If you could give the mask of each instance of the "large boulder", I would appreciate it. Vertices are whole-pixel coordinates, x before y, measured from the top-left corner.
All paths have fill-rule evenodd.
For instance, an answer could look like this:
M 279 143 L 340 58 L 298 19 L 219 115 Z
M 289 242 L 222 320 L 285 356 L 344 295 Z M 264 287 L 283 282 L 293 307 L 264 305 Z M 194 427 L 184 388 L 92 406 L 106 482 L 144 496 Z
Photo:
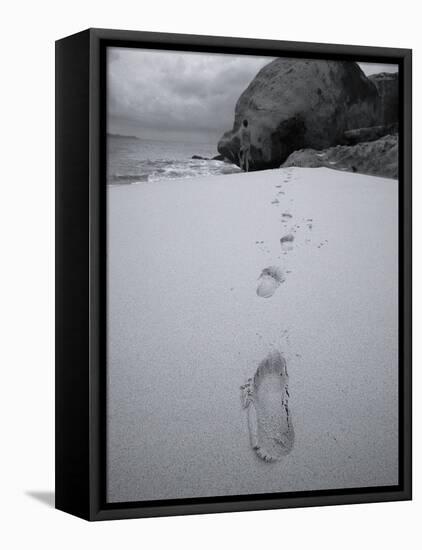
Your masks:
M 384 125 L 398 124 L 399 110 L 399 94 L 398 73 L 381 73 L 373 75 L 368 78 L 376 85 L 380 98 L 380 115 L 379 124 Z
M 356 63 L 343 61 L 310 60 L 278 58 L 266 65 L 256 76 L 242 94 L 236 104 L 233 129 L 224 134 L 218 144 L 218 152 L 239 166 L 240 141 L 238 132 L 244 119 L 248 120 L 251 136 L 251 149 L 250 170 L 279 167 L 292 151 L 302 148 L 321 149 L 344 142 L 344 132 L 351 129 L 375 126 L 379 120 L 379 95 L 375 84 L 368 79 Z

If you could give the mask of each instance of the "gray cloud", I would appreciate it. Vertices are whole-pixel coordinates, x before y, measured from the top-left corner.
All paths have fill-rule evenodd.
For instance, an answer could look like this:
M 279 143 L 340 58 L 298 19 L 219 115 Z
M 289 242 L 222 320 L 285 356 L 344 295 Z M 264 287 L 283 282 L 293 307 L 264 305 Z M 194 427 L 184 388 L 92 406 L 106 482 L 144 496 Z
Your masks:
M 229 128 L 233 120 L 234 106 L 239 96 L 259 70 L 272 59 L 267 57 L 236 56 L 181 52 L 114 48 L 109 50 L 108 67 L 108 112 L 111 131 L 122 131 L 126 128 L 137 135 L 142 134 L 142 130 L 207 132 L 216 135 Z
M 214 139 L 224 131 L 230 128 L 233 121 L 235 103 L 240 95 L 261 68 L 273 59 L 269 57 L 239 56 L 185 52 L 176 52 L 122 48 L 108 48 L 108 129 L 112 132 L 152 137 L 161 137 L 165 134 L 187 132 L 205 136 L 208 132 L 210 139 Z M 396 71 L 394 66 L 364 63 L 360 66 L 368 74 L 384 71 Z
M 360 66 L 364 73 L 369 76 L 370 75 L 379 73 L 384 72 L 398 72 L 398 65 L 387 64 L 371 63 L 359 63 Z

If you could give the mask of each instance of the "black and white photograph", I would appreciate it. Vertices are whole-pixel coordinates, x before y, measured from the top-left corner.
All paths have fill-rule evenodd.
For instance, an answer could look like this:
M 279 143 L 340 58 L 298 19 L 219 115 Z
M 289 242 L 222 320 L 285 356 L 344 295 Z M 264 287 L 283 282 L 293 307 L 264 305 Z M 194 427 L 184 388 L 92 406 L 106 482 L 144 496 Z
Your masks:
M 280 57 L 109 46 L 106 52 L 107 232 L 106 499 L 108 504 L 241 495 L 289 494 L 311 491 L 398 487 L 399 478 L 399 65 L 356 60 Z
M 422 255 L 418 240 L 422 234 L 420 140 L 422 73 L 422 34 L 415 0 L 392 3 L 357 0 L 343 5 L 335 0 L 245 3 L 217 0 L 203 4 L 190 0 L 132 1 L 3 2 L 1 114 L 2 128 L 1 272 L 2 384 L 1 547 L 7 550 L 124 550 L 139 546 L 146 550 L 303 550 L 411 550 L 420 536 L 422 478 L 416 471 L 422 455 L 420 374 L 416 365 L 422 360 L 421 309 Z

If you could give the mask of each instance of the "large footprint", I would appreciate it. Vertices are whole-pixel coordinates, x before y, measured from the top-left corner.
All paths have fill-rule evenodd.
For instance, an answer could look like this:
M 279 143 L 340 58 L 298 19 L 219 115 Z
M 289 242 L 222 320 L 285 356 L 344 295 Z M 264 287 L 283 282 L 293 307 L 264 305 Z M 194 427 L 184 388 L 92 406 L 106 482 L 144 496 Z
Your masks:
M 289 397 L 287 368 L 285 358 L 276 350 L 269 353 L 267 357 L 260 363 L 253 379 L 249 379 L 246 385 L 241 386 L 243 407 L 247 409 L 249 430 L 251 446 L 260 458 L 267 462 L 278 460 L 289 453 L 292 449 L 294 442 L 294 430 L 288 404 Z
M 258 279 L 258 283 L 256 292 L 258 296 L 265 298 L 271 297 L 275 292 L 281 283 L 284 282 L 285 278 L 283 271 L 280 267 L 276 266 L 270 266 L 263 269 Z

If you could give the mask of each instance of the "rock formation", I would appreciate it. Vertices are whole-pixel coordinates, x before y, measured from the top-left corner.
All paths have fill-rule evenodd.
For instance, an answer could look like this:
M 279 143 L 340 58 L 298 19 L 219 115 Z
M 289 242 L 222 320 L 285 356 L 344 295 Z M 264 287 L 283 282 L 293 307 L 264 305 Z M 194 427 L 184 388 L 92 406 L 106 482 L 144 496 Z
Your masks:
M 379 124 L 380 116 L 380 102 L 376 84 L 367 78 L 356 63 L 345 61 L 313 60 L 278 58 L 266 65 L 255 77 L 237 101 L 233 129 L 224 134 L 218 144 L 218 150 L 221 155 L 239 165 L 240 142 L 238 132 L 243 120 L 248 119 L 251 136 L 250 164 L 252 170 L 279 167 L 293 151 L 304 148 L 322 149 L 344 142 L 344 131 L 360 128 L 366 128 Z
M 398 125 L 392 124 L 388 126 L 375 126 L 368 128 L 362 128 L 351 130 L 345 131 L 344 136 L 345 140 L 347 144 L 354 145 L 358 143 L 377 140 L 383 136 L 390 134 L 396 134 L 398 130 Z
M 380 98 L 380 113 L 379 124 L 384 125 L 398 124 L 399 108 L 399 96 L 398 73 L 381 73 L 372 75 L 368 78 L 376 85 Z
M 387 135 L 375 141 L 366 142 L 351 146 L 336 146 L 324 150 L 306 149 L 298 150 L 292 153 L 284 163 L 282 167 L 289 167 L 293 166 L 302 167 L 327 167 L 335 169 L 391 178 L 398 178 L 398 135 Z

